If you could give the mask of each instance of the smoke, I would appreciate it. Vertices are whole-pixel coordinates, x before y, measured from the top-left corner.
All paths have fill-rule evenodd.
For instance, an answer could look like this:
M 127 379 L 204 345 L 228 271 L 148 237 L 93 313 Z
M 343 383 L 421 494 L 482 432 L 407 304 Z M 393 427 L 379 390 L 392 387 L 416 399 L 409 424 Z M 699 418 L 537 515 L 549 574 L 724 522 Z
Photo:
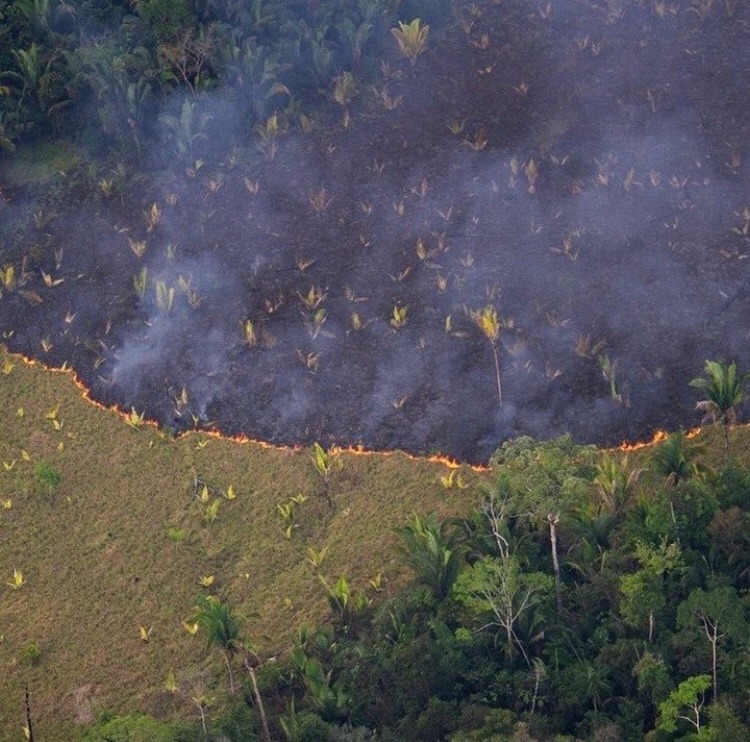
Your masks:
M 653 429 L 697 423 L 689 380 L 701 372 L 706 357 L 747 359 L 745 266 L 747 256 L 746 173 L 742 160 L 747 112 L 706 104 L 716 95 L 710 75 L 748 56 L 743 38 L 686 12 L 659 19 L 650 9 L 608 3 L 601 7 L 554 8 L 549 20 L 542 11 L 507 19 L 495 8 L 467 31 L 457 23 L 411 71 L 385 43 L 382 54 L 401 76 L 377 82 L 374 92 L 363 87 L 347 111 L 338 106 L 307 135 L 292 128 L 274 138 L 274 149 L 243 128 L 248 101 L 237 107 L 222 90 L 200 98 L 200 113 L 210 116 L 212 143 L 204 159 L 149 153 L 153 178 L 136 193 L 58 214 L 51 244 L 38 252 L 32 285 L 44 301 L 31 310 L 39 320 L 12 327 L 26 304 L 17 293 L 0 302 L 0 320 L 14 347 L 38 356 L 40 336 L 52 336 L 51 360 L 70 360 L 100 398 L 144 411 L 173 429 L 204 425 L 281 442 L 361 443 L 371 447 L 446 452 L 471 460 L 486 459 L 505 438 L 525 434 L 545 438 L 570 431 L 578 440 L 611 443 L 649 436 Z M 497 344 L 504 399 L 498 400 L 492 346 L 472 319 L 472 311 L 494 305 L 504 326 Z M 30 244 L 3 230 L 6 245 L 17 261 Z M 158 224 L 147 230 L 144 214 L 154 202 L 162 213 Z M 39 282 L 42 271 L 66 277 L 54 290 Z M 386 89 L 401 105 L 388 111 L 378 90 Z M 66 257 L 55 270 L 52 245 L 64 246 Z M 178 115 L 184 99 L 173 99 L 162 113 Z M 148 243 L 140 258 L 129 248 L 129 239 Z M 138 292 L 133 281 L 146 270 L 145 286 Z M 67 326 L 61 319 L 67 309 L 78 314 Z M 720 59 L 712 49 L 719 36 L 724 46 Z M 727 74 L 726 84 L 739 86 L 742 77 Z M 675 43 L 688 35 L 692 46 Z

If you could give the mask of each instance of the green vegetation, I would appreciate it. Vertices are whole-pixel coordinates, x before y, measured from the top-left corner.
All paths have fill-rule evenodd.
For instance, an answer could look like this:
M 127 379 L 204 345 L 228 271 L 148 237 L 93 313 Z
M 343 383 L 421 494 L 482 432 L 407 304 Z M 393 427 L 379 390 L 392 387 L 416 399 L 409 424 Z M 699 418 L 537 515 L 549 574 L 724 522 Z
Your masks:
M 243 128 L 250 133 L 256 125 L 267 132 L 266 122 L 281 115 L 285 121 L 311 121 L 301 113 L 332 97 L 344 105 L 354 92 L 357 78 L 370 74 L 372 62 L 367 55 L 389 29 L 412 66 L 426 49 L 429 25 L 415 16 L 438 20 L 445 10 L 440 3 L 411 0 L 407 4 L 385 0 L 333 0 L 318 4 L 256 0 L 251 3 L 214 3 L 154 0 L 132 4 L 119 2 L 57 4 L 47 1 L 27 0 L 0 5 L 0 147 L 13 155 L 18 144 L 74 132 L 82 151 L 97 155 L 113 145 L 121 157 L 139 156 L 147 144 L 166 140 L 180 156 L 197 157 L 218 133 L 223 122 L 213 119 L 204 109 L 202 96 L 222 85 L 241 108 Z M 68 144 L 49 153 L 38 177 L 63 169 L 82 155 L 63 157 L 64 150 L 77 151 Z M 161 128 L 153 125 L 156 111 L 177 93 L 181 94 L 172 112 L 165 111 L 160 117 Z
M 726 459 L 723 429 L 712 427 L 689 439 L 683 432 L 629 454 L 573 444 L 567 437 L 540 444 L 526 437 L 503 444 L 485 473 L 460 468 L 462 487 L 448 487 L 445 466 L 396 455 L 312 451 L 313 462 L 342 461 L 337 474 L 327 485 L 333 507 L 315 494 L 328 467 L 310 466 L 310 452 L 267 448 L 192 434 L 175 439 L 87 403 L 67 375 L 53 374 L 7 355 L 2 449 L 5 491 L 13 493 L 13 506 L 3 511 L 0 562 L 19 565 L 6 579 L 0 658 L 7 670 L 0 685 L 3 727 L 23 726 L 25 683 L 30 687 L 34 730 L 47 739 L 160 739 L 276 739 L 545 740 L 650 739 L 747 739 L 748 695 L 750 479 L 744 445 L 749 431 L 738 426 L 734 458 Z M 40 468 L 56 470 L 56 498 L 35 498 Z M 302 502 L 287 539 L 279 523 L 279 503 Z M 214 523 L 194 515 L 204 499 L 223 503 Z M 14 414 L 23 388 L 25 415 Z
M 744 400 L 745 395 L 744 388 L 750 378 L 750 373 L 739 373 L 735 362 L 727 364 L 717 361 L 706 360 L 705 376 L 696 378 L 691 381 L 691 386 L 698 388 L 705 393 L 707 399 L 699 401 L 696 407 L 704 413 L 704 422 L 717 422 L 721 424 L 724 431 L 725 443 L 725 451 L 728 456 L 729 449 L 729 429 L 737 420 L 736 412 L 737 408 Z
M 22 653 L 21 662 L 24 664 L 34 666 L 39 664 L 41 660 L 42 654 L 40 649 L 36 643 L 31 642 L 23 648 Z
M 42 487 L 50 494 L 56 489 L 60 482 L 61 476 L 58 470 L 48 461 L 42 460 L 35 466 L 35 473 L 37 480 Z

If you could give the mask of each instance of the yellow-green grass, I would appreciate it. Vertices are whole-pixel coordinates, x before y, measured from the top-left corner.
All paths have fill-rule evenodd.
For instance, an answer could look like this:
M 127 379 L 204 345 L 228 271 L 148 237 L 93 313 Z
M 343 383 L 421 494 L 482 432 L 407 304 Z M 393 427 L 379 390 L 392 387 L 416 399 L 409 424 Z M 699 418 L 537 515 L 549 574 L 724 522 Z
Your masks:
M 329 505 L 308 449 L 283 449 L 196 433 L 173 439 L 149 425 L 130 427 L 122 415 L 88 402 L 70 374 L 53 372 L 0 350 L 0 564 L 0 739 L 22 739 L 24 685 L 30 686 L 35 736 L 46 741 L 74 739 L 76 729 L 107 708 L 123 713 L 138 710 L 163 716 L 196 713 L 190 698 L 225 683 L 220 658 L 208 651 L 202 634 L 191 636 L 184 626 L 201 594 L 212 594 L 227 600 L 247 617 L 244 630 L 262 651 L 280 653 L 290 646 L 295 627 L 325 619 L 329 612 L 317 571 L 331 582 L 344 574 L 355 589 L 366 589 L 376 601 L 407 583 L 411 575 L 399 559 L 393 527 L 407 522 L 412 512 L 434 512 L 440 517 L 465 512 L 477 502 L 481 474 L 462 466 L 461 479 L 467 488 L 447 488 L 439 481 L 448 471 L 446 465 L 396 454 L 336 454 L 342 465 L 331 472 Z M 201 515 L 194 477 L 206 482 L 213 498 L 223 498 L 216 521 L 207 524 Z M 277 506 L 300 494 L 308 497 L 297 509 L 296 525 L 289 540 Z M 50 490 L 35 472 L 43 460 L 60 472 L 60 483 Z M 308 547 L 318 550 L 328 549 L 319 571 L 308 559 Z M 178 689 L 171 694 L 164 685 L 168 674 L 173 671 Z M 33 643 L 41 651 L 37 662 L 30 661 L 27 649 Z M 379 594 L 369 582 L 380 572 L 384 576 Z M 13 589 L 14 569 L 22 572 L 24 585 Z M 214 575 L 214 583 L 206 589 L 199 578 Z M 141 627 L 150 632 L 148 642 L 141 639 Z M 225 499 L 230 484 L 237 498 Z

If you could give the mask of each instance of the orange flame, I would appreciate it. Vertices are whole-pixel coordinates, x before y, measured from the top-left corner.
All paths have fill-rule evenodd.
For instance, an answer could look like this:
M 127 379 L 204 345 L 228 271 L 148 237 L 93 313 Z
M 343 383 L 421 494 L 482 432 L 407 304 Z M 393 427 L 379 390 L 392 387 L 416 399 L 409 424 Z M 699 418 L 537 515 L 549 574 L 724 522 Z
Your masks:
M 16 353 L 11 353 L 6 349 L 7 354 L 20 359 L 29 366 L 34 366 L 39 367 L 48 372 L 60 373 L 68 375 L 71 379 L 76 387 L 80 390 L 84 399 L 89 403 L 102 410 L 116 413 L 126 420 L 130 418 L 130 412 L 126 412 L 116 404 L 108 407 L 92 398 L 90 390 L 74 371 L 68 367 L 66 362 L 60 367 L 50 366 L 41 361 Z M 158 422 L 144 418 L 141 425 L 159 428 Z
M 443 454 L 434 454 L 427 456 L 420 456 L 401 451 L 381 451 L 369 449 L 360 444 L 348 446 L 331 446 L 329 453 L 363 456 L 385 456 L 397 453 L 412 461 L 426 461 L 455 469 L 465 466 L 478 473 L 484 473 L 491 471 L 491 467 L 475 464 L 468 464 Z M 75 385 L 82 393 L 84 399 L 100 409 L 116 413 L 126 421 L 131 419 L 131 414 L 115 404 L 108 407 L 93 399 L 90 390 L 74 371 L 64 363 L 62 367 L 49 366 L 38 360 L 28 358 L 20 354 L 12 353 L 6 350 L 8 354 L 21 359 L 30 366 L 38 366 L 46 370 L 70 375 Z M 227 435 L 216 429 L 208 428 L 183 431 L 177 438 L 193 434 L 200 434 L 216 439 L 230 441 L 241 444 L 252 444 L 260 447 L 279 451 L 298 452 L 306 448 L 301 445 L 281 445 L 243 435 Z M 651 439 L 647 441 L 633 442 L 623 441 L 615 450 L 626 452 L 640 450 L 663 442 L 670 436 L 667 431 L 660 429 L 655 431 Z M 160 431 L 160 426 L 155 420 L 143 419 L 139 426 L 149 426 Z M 689 439 L 697 437 L 701 432 L 701 427 L 688 430 L 685 436 Z
M 465 466 L 476 472 L 490 472 L 490 467 L 473 464 L 466 464 L 446 455 L 438 454 L 419 456 L 401 451 L 380 451 L 368 449 L 361 445 L 347 446 L 334 445 L 328 450 L 332 454 L 338 454 L 368 456 L 386 456 L 398 453 L 412 461 L 426 461 L 455 469 Z M 28 365 L 40 367 L 45 370 L 69 375 L 75 385 L 81 392 L 84 399 L 89 403 L 100 409 L 117 414 L 126 422 L 132 419 L 131 412 L 126 411 L 116 404 L 107 406 L 92 398 L 91 391 L 75 372 L 64 363 L 62 367 L 49 366 L 41 361 L 27 357 L 21 354 L 11 353 L 6 348 L 6 353 L 20 359 Z M 198 434 L 215 439 L 230 441 L 240 444 L 252 444 L 267 449 L 291 452 L 303 451 L 305 447 L 301 445 L 287 445 L 277 444 L 243 435 L 228 435 L 215 428 L 190 429 L 181 433 L 176 438 Z M 161 429 L 158 422 L 145 418 L 138 423 L 139 427 L 148 426 L 157 430 Z
M 226 434 L 215 428 L 197 428 L 184 431 L 177 436 L 177 439 L 191 435 L 203 435 L 214 439 L 233 442 L 239 444 L 251 444 L 263 448 L 281 451 L 296 452 L 304 450 L 304 447 L 300 445 L 287 445 L 277 444 L 243 435 L 232 435 Z
M 487 472 L 491 470 L 490 467 L 474 464 L 466 464 L 444 454 L 433 454 L 426 456 L 419 456 L 402 451 L 398 451 L 399 454 L 412 461 L 427 461 L 431 463 L 436 463 L 447 467 L 450 469 L 456 469 L 465 466 L 476 472 Z M 330 450 L 330 454 L 344 454 L 366 456 L 395 454 L 395 451 L 379 451 L 368 449 L 362 445 L 357 445 L 353 446 L 333 446 Z
M 617 450 L 628 452 L 638 450 L 658 444 L 668 440 L 669 434 L 667 431 L 659 429 L 655 431 L 651 439 L 647 441 L 635 442 L 622 442 Z M 686 438 L 691 439 L 697 437 L 701 432 L 701 428 L 697 427 L 690 430 L 686 433 Z

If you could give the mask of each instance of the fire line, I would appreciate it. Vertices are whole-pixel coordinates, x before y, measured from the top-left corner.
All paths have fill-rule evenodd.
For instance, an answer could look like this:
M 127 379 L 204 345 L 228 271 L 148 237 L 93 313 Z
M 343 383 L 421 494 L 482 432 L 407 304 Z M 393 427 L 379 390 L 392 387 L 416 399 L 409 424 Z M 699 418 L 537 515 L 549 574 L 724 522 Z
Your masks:
M 457 469 L 464 466 L 478 473 L 485 473 L 492 470 L 491 466 L 465 463 L 443 454 L 433 454 L 420 456 L 399 450 L 381 451 L 370 449 L 358 444 L 349 446 L 333 445 L 330 449 L 330 453 L 358 456 L 385 456 L 398 453 L 412 461 L 425 461 L 445 466 L 450 469 Z M 60 367 L 50 366 L 38 360 L 27 357 L 21 354 L 11 352 L 3 346 L 6 355 L 19 359 L 30 366 L 37 366 L 47 371 L 68 374 L 87 402 L 103 410 L 116 413 L 125 421 L 130 419 L 130 414 L 117 405 L 106 406 L 93 398 L 90 390 L 80 379 L 73 369 L 67 366 L 67 362 Z M 281 451 L 298 452 L 303 451 L 305 447 L 301 445 L 282 445 L 242 435 L 228 435 L 215 428 L 196 429 L 181 432 L 176 438 L 180 438 L 198 433 L 217 439 L 243 444 L 253 444 L 263 448 Z M 670 436 L 666 430 L 658 429 L 648 441 L 624 441 L 612 450 L 628 452 L 644 449 L 664 442 Z M 139 425 L 148 426 L 161 431 L 161 427 L 156 421 L 144 418 L 139 421 Z M 697 437 L 701 432 L 701 427 L 695 427 L 686 432 L 686 438 L 691 439 Z

